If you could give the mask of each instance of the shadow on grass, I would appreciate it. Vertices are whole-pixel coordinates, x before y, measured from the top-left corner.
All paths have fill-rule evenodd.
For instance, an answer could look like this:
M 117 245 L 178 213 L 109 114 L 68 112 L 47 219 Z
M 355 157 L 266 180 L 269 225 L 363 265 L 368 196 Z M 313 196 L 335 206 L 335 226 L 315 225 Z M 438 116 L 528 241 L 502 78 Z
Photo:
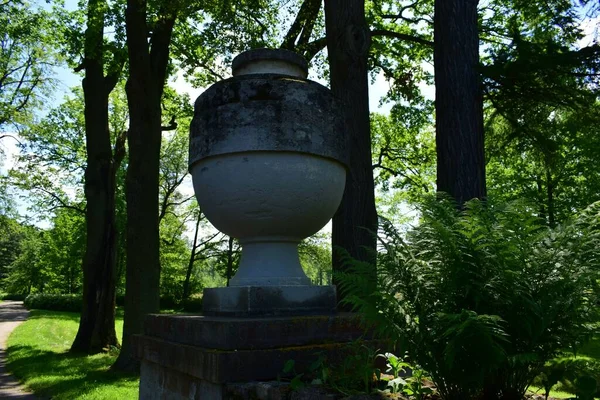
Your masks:
M 33 319 L 50 319 L 67 320 L 72 321 L 79 322 L 80 317 L 80 313 L 69 312 L 51 311 L 34 309 L 30 311 L 28 319 L 32 320 Z
M 109 370 L 108 368 L 114 359 L 105 355 L 89 356 L 85 354 L 59 353 L 40 350 L 30 346 L 15 345 L 8 348 L 8 352 L 12 355 L 7 366 L 19 379 L 23 381 L 38 395 L 45 397 L 71 399 L 75 399 L 102 388 L 103 386 L 110 387 L 109 391 L 121 387 L 127 387 L 131 388 L 137 386 L 138 377 Z
M 590 357 L 595 359 L 600 360 L 600 335 L 595 335 L 592 339 L 581 347 L 578 352 L 578 355 Z
M 52 311 L 37 309 L 31 309 L 28 319 L 39 319 L 43 318 L 48 319 L 52 319 L 67 320 L 72 321 L 79 322 L 80 317 L 80 313 L 73 312 L 59 311 Z M 115 319 L 118 320 L 123 320 L 124 312 L 122 308 L 116 308 Z

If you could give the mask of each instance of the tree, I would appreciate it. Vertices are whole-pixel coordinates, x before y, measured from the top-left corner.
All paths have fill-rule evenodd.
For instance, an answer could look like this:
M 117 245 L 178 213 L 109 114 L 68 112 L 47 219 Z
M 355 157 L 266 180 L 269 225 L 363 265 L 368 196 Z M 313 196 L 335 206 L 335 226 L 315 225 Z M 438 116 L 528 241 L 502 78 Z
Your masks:
M 23 228 L 15 219 L 11 218 L 6 215 L 0 214 L 0 280 L 3 280 L 8 275 L 7 270 L 19 255 L 19 248 L 21 243 L 25 238 L 25 233 Z
M 61 105 L 50 110 L 46 116 L 36 124 L 32 124 L 21 130 L 20 134 L 23 140 L 19 146 L 20 152 L 16 160 L 16 164 L 9 172 L 9 176 L 11 185 L 27 192 L 27 196 L 23 196 L 29 205 L 29 210 L 34 212 L 42 218 L 51 218 L 55 211 L 63 207 L 85 215 L 85 205 L 84 196 L 81 185 L 86 165 L 85 156 L 83 101 L 81 90 L 74 90 L 71 96 L 67 97 Z
M 452 196 L 459 205 L 474 198 L 482 199 L 486 197 L 482 90 L 478 69 L 479 63 L 478 0 L 436 0 L 434 18 L 434 57 L 436 102 L 437 189 Z
M 41 105 L 40 99 L 52 85 L 51 70 L 60 58 L 52 44 L 56 26 L 52 21 L 52 17 L 48 12 L 38 9 L 27 1 L 17 0 L 0 3 L 0 131 L 4 131 L 7 124 L 19 125 L 31 119 L 33 109 Z M 6 133 L 0 133 L 0 139 L 10 135 Z
M 200 42 L 207 45 L 199 50 L 214 55 L 210 45 L 227 50 L 240 44 L 240 38 L 244 37 L 245 29 L 240 32 L 239 27 L 262 25 L 259 19 L 251 16 L 264 6 L 263 1 L 244 1 L 234 8 L 229 4 L 198 4 L 194 2 L 172 1 L 160 1 L 152 4 L 145 0 L 128 0 L 125 17 L 129 66 L 129 77 L 126 86 L 130 119 L 128 139 L 129 159 L 126 181 L 127 213 L 127 270 L 123 346 L 114 367 L 123 370 L 137 370 L 138 364 L 132 356 L 131 335 L 142 332 L 144 315 L 159 311 L 159 289 L 160 275 L 158 205 L 159 169 L 162 123 L 161 101 L 165 82 L 169 72 L 170 48 L 176 21 L 181 17 L 196 16 L 199 20 L 209 15 L 212 21 L 207 26 L 219 28 L 211 31 L 203 30 L 211 40 Z M 177 49 L 177 54 L 188 54 L 185 47 Z M 209 65 L 202 64 L 203 68 L 211 69 Z M 185 65 L 191 65 L 192 61 L 188 59 Z M 263 7 L 268 11 L 272 7 Z M 245 22 L 237 24 L 241 19 Z M 223 33 L 222 37 L 216 33 Z
M 374 266 L 374 251 L 376 246 L 377 218 L 374 195 L 374 185 L 371 161 L 371 143 L 368 94 L 368 56 L 370 45 L 370 32 L 365 19 L 365 0 L 325 0 L 325 14 L 331 89 L 334 95 L 341 100 L 343 106 L 346 132 L 348 136 L 350 166 L 347 177 L 344 195 L 340 206 L 333 218 L 332 238 L 333 256 L 334 284 L 336 283 L 335 272 L 345 270 L 344 262 L 338 248 L 345 249 L 354 259 L 371 262 Z M 344 292 L 339 292 L 340 299 L 344 299 Z
M 169 62 L 169 48 L 174 25 L 181 7 L 180 2 L 161 2 L 152 26 L 148 25 L 149 13 L 147 1 L 128 0 L 125 20 L 129 65 L 129 76 L 126 87 L 130 121 L 128 137 L 129 153 L 129 161 L 126 179 L 127 219 L 127 252 L 126 289 L 123 342 L 123 346 L 114 367 L 123 370 L 135 371 L 139 368 L 138 363 L 133 357 L 131 335 L 142 332 L 143 318 L 147 314 L 159 311 L 159 286 L 160 278 L 158 204 L 159 170 L 162 119 L 161 100 Z
M 302 241 L 299 245 L 299 251 L 300 261 L 304 271 L 314 284 L 320 285 L 331 284 L 332 280 L 331 257 L 330 245 L 331 239 L 329 235 L 317 234 Z
M 42 261 L 42 252 L 45 246 L 45 237 L 44 233 L 32 227 L 22 227 L 23 231 L 23 237 L 19 244 L 18 248 L 19 254 L 7 268 L 7 275 L 3 282 L 3 289 L 7 290 L 9 293 L 26 294 L 33 292 L 43 292 L 48 279 L 48 270 Z
M 488 43 L 482 74 L 484 78 L 486 109 L 486 133 L 491 139 L 486 145 L 491 194 L 506 199 L 525 198 L 535 203 L 539 214 L 552 227 L 565 220 L 576 210 L 580 210 L 598 198 L 598 179 L 594 171 L 593 160 L 597 158 L 598 95 L 600 46 L 596 43 L 583 48 L 580 44 L 583 37 L 577 8 L 573 4 L 559 0 L 543 2 L 539 8 L 529 2 L 516 5 L 497 0 L 501 11 L 487 23 L 488 27 L 484 31 L 484 38 Z
M 43 244 L 40 250 L 40 262 L 37 267 L 44 270 L 44 292 L 58 293 L 81 294 L 83 284 L 82 261 L 84 257 L 86 240 L 86 228 L 85 215 L 69 209 L 63 208 L 56 210 L 51 229 L 40 232 L 43 236 Z
M 97 353 L 110 346 L 119 346 L 114 325 L 115 319 L 116 271 L 116 238 L 115 203 L 116 175 L 124 156 L 126 131 L 119 132 L 113 152 L 109 122 L 109 96 L 119 81 L 125 59 L 121 49 L 114 47 L 110 61 L 105 61 L 107 57 L 104 33 L 108 3 L 102 0 L 90 0 L 87 5 L 87 28 L 85 32 L 84 53 L 83 60 L 76 70 L 85 70 L 85 76 L 82 83 L 83 88 L 87 160 L 85 172 L 84 191 L 86 199 L 86 250 L 83 262 L 84 279 L 83 286 L 83 306 L 78 331 L 70 351 L 81 351 L 89 353 Z
M 436 159 L 435 144 L 435 136 L 432 127 L 432 105 L 428 105 L 428 112 L 398 105 L 391 110 L 390 116 L 373 113 L 371 115 L 373 170 L 375 174 L 375 181 L 379 188 L 385 192 L 399 190 L 402 194 L 401 199 L 410 202 L 417 202 L 425 194 L 435 189 L 435 163 Z

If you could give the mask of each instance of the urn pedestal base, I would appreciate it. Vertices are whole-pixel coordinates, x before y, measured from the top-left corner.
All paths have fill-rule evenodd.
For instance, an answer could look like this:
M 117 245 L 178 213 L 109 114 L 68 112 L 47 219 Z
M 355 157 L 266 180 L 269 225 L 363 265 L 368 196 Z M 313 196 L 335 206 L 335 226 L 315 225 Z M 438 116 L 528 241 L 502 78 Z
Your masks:
M 207 316 L 268 316 L 334 314 L 336 309 L 336 291 L 335 286 L 317 286 L 300 285 L 296 286 L 241 286 L 205 289 L 203 297 L 203 314 Z
M 240 383 L 275 380 L 282 376 L 285 363 L 294 359 L 296 371 L 305 371 L 318 357 L 317 353 L 324 353 L 328 360 L 336 361 L 348 355 L 348 343 L 364 336 L 356 315 L 352 314 L 313 316 L 257 318 L 237 318 L 194 316 L 150 315 L 145 322 L 145 334 L 135 336 L 137 356 L 141 361 L 140 400 L 173 400 L 194 399 L 211 400 L 234 399 Z

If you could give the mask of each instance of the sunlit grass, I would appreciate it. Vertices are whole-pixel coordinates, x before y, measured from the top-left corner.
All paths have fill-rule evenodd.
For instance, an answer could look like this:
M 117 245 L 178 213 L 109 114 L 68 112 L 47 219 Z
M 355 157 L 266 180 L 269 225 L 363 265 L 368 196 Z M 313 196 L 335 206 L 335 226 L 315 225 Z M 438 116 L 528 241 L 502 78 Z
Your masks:
M 99 354 L 91 356 L 67 353 L 77 332 L 79 315 L 75 313 L 33 310 L 28 320 L 15 329 L 8 339 L 8 369 L 23 383 L 38 396 L 56 399 L 137 399 L 139 378 L 112 372 L 108 370 L 116 358 L 116 354 Z M 117 335 L 121 338 L 123 321 L 121 316 L 116 323 Z
M 574 397 L 574 394 L 558 390 L 551 390 L 550 395 L 551 398 L 566 399 L 570 399 Z M 530 386 L 529 391 L 531 394 L 544 395 L 545 393 L 544 389 L 540 387 Z

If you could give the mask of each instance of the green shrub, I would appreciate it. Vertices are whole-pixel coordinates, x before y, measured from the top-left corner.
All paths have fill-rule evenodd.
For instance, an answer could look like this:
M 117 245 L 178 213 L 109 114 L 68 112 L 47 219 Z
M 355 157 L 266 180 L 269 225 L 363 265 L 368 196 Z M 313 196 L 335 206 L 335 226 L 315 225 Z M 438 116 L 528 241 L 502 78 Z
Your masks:
M 179 307 L 179 302 L 176 298 L 175 296 L 165 295 L 161 296 L 160 296 L 159 302 L 160 300 L 160 309 L 163 310 L 173 310 Z
M 23 304 L 29 309 L 40 309 L 58 311 L 81 312 L 82 308 L 82 296 L 78 294 L 47 294 L 40 293 L 36 294 L 32 294 L 26 297 Z
M 190 298 L 182 301 L 179 305 L 179 306 L 183 312 L 194 313 L 198 313 L 202 312 L 202 297 L 192 297 Z
M 565 225 L 553 230 L 548 229 L 533 213 L 534 208 L 518 203 L 497 205 L 472 200 L 460 212 L 451 201 L 428 198 L 421 209 L 421 224 L 403 236 L 390 223 L 382 221 L 381 252 L 378 257 L 377 282 L 367 279 L 373 266 L 347 259 L 348 272 L 339 275 L 341 289 L 348 294 L 345 301 L 361 312 L 383 338 L 395 341 L 397 346 L 407 351 L 411 359 L 429 372 L 443 399 L 522 399 L 528 387 L 547 362 L 565 348 L 576 349 L 590 337 L 595 328 L 590 322 L 597 320 L 598 283 L 600 276 L 600 203 L 596 203 Z
M 0 298 L 0 299 L 4 300 L 23 301 L 29 295 L 25 294 L 3 294 Z

